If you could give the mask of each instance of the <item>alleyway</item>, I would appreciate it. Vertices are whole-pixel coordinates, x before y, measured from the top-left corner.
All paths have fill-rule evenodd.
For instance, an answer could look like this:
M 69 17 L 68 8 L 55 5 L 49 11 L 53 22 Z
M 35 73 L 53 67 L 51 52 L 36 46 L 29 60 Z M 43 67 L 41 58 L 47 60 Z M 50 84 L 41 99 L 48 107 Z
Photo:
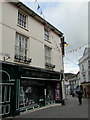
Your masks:
M 56 104 L 48 107 L 44 107 L 37 110 L 31 111 L 27 111 L 26 113 L 20 114 L 22 115 L 15 117 L 18 118 L 88 118 L 88 99 L 86 98 L 83 99 L 83 103 L 82 105 L 78 105 L 78 102 L 77 97 L 68 96 L 66 101 L 66 105 L 61 106 L 60 104 Z

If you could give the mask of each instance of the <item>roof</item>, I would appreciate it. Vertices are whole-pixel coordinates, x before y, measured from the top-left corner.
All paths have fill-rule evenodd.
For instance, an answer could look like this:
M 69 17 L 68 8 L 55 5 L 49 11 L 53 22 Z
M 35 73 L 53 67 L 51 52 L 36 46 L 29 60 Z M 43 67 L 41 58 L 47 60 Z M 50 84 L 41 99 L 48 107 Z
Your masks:
M 64 73 L 66 82 L 68 79 L 71 79 L 75 77 L 76 75 L 77 74 L 69 73 Z
M 27 13 L 32 17 L 44 25 L 47 25 L 50 29 L 61 37 L 62 35 L 63 37 L 63 33 L 60 31 L 55 27 L 48 22 L 37 14 L 32 10 L 24 4 L 18 0 L 14 1 L 16 0 L 12 0 L 12 4 L 16 5 L 17 7 L 21 9 Z
M 90 52 L 90 48 L 88 47 L 87 49 L 87 46 L 84 50 L 83 57 L 86 53 L 87 54 Z
M 83 60 L 84 62 L 84 58 L 87 54 L 88 58 L 90 58 L 90 47 L 86 47 L 84 50 L 83 55 L 78 61 L 79 61 L 79 65 Z

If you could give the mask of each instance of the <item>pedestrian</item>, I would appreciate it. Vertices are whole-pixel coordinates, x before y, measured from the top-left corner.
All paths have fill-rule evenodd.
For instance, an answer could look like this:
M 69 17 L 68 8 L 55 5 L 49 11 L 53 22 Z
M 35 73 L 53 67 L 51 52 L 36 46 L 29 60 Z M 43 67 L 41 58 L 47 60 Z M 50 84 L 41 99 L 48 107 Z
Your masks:
M 76 96 L 75 95 L 74 91 L 72 94 L 72 97 Z
M 82 103 L 82 89 L 81 84 L 76 92 L 78 97 L 79 105 L 83 104 Z

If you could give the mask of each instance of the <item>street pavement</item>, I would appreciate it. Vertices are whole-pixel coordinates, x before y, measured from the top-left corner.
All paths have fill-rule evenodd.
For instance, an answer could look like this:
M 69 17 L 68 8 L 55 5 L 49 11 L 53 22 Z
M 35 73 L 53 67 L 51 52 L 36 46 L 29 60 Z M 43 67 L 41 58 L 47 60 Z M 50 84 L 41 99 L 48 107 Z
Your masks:
M 31 111 L 24 112 L 24 113 L 18 116 L 14 117 L 15 118 L 88 118 L 88 100 L 87 98 L 83 98 L 83 102 L 82 105 L 80 105 L 78 104 L 78 100 L 76 96 L 74 97 L 73 97 L 69 95 L 68 97 L 67 95 L 66 104 L 64 105 L 58 104 L 54 104 L 50 106 L 43 107 L 41 108 L 35 109 Z

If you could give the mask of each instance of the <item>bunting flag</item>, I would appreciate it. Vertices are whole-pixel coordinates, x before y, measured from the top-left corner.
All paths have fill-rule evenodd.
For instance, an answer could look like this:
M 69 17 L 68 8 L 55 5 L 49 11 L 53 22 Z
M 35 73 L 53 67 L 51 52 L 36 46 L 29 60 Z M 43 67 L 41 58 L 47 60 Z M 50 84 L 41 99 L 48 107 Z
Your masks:
M 40 5 L 38 4 L 37 10 L 41 9 L 40 8 Z
M 42 11 L 41 10 L 40 15 L 42 15 Z
M 81 49 L 82 49 L 83 45 L 82 47 L 79 47 L 76 49 L 71 50 L 66 52 L 66 54 L 76 52 Z
M 40 10 L 40 15 L 42 15 L 45 20 L 45 17 L 43 13 L 39 4 L 37 0 L 36 0 L 33 2 L 37 4 L 37 10 L 41 9 Z
M 35 0 L 35 4 L 37 1 L 38 0 Z

